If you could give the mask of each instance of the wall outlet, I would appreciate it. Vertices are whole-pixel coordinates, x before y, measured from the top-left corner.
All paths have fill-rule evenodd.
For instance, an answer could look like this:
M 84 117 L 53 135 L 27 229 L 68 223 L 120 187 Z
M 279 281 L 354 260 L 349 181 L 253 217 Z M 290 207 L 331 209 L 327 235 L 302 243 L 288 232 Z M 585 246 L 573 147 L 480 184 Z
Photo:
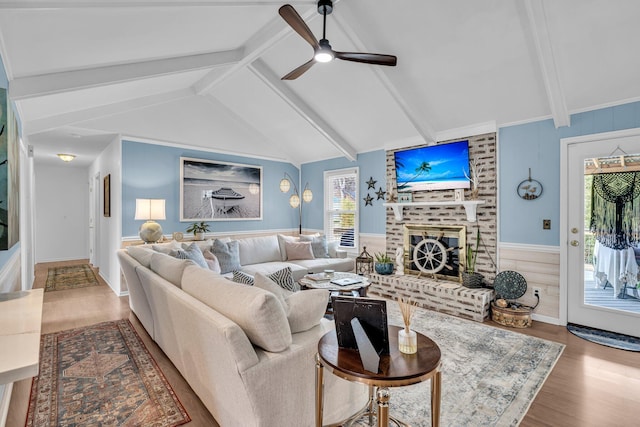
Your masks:
M 540 297 L 541 292 L 541 288 L 535 287 L 533 287 L 533 292 L 534 296 Z
M 548 230 L 552 229 L 551 228 L 551 220 L 549 219 L 543 219 L 543 229 Z

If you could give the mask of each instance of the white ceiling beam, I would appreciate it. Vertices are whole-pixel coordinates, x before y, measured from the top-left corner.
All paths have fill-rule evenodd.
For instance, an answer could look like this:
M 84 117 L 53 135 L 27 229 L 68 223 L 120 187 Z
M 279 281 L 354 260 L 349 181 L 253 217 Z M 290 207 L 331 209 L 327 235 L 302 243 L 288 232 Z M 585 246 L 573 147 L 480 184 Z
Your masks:
M 241 50 L 227 51 L 201 54 L 132 63 L 61 72 L 18 78 L 9 82 L 9 91 L 11 98 L 15 101 L 95 87 L 99 87 L 113 84 L 146 79 L 160 76 L 231 65 L 237 63 L 241 58 Z
M 270 7 L 283 5 L 282 1 L 219 0 L 186 1 L 172 0 L 163 1 L 161 0 L 151 0 L 147 1 L 141 0 L 115 0 L 111 1 L 97 0 L 24 0 L 20 1 L 12 0 L 0 0 L 0 9 L 68 9 L 91 8 L 129 8 L 152 7 L 177 7 L 181 8 L 188 7 L 249 7 L 253 6 L 262 7 Z M 287 0 L 291 5 L 305 5 L 316 4 L 316 0 Z
M 379 80 L 404 114 L 425 142 L 432 142 L 436 141 L 436 133 L 424 118 L 424 116 L 418 113 L 418 109 L 410 105 L 408 101 L 411 98 L 402 95 L 392 80 L 384 70 L 385 66 L 379 66 L 373 65 L 372 69 L 375 75 Z M 352 28 L 338 13 L 332 17 L 339 28 L 354 45 L 358 51 L 365 52 L 370 52 Z M 400 57 L 399 61 L 403 60 Z
M 566 101 L 561 83 L 560 82 L 558 65 L 554 57 L 543 0 L 524 0 L 524 3 L 516 2 L 518 8 L 524 7 L 530 30 L 534 47 L 548 99 L 549 104 L 554 122 L 556 128 L 564 126 L 570 126 L 570 116 L 566 105 Z
M 355 149 L 317 113 L 307 104 L 266 65 L 262 60 L 258 59 L 251 64 L 248 68 L 264 83 L 296 112 L 313 127 L 340 152 L 351 161 L 355 161 L 357 157 L 357 153 Z
M 170 102 L 189 97 L 194 96 L 193 89 L 189 88 L 177 90 L 124 101 L 85 109 L 41 118 L 29 121 L 23 124 L 23 134 L 27 136 L 33 135 L 55 129 L 63 126 L 67 126 L 113 115 L 145 108 Z

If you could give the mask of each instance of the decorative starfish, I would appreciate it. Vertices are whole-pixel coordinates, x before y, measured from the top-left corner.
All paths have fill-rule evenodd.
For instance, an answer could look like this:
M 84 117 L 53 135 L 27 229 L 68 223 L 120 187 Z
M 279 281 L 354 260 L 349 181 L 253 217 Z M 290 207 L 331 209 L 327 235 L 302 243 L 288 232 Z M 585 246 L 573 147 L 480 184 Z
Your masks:
M 386 192 L 380 187 L 378 191 L 376 192 L 377 198 L 377 200 L 382 199 L 384 200 Z
M 372 201 L 374 200 L 368 193 L 367 196 L 364 198 L 363 199 L 365 202 L 365 206 L 370 205 L 368 206 L 372 206 Z
M 368 187 L 368 189 L 375 189 L 375 184 L 378 182 L 372 178 L 374 177 L 369 177 L 371 178 L 367 181 Z

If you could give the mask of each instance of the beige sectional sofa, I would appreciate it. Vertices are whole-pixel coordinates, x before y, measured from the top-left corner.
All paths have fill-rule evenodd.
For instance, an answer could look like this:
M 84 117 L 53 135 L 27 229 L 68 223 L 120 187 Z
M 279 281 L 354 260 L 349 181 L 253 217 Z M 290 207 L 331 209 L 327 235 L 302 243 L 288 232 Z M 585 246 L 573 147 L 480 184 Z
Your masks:
M 183 260 L 150 250 L 136 250 L 120 249 L 118 256 L 128 287 L 131 308 L 150 335 L 170 359 L 221 426 L 314 426 L 315 358 L 319 338 L 335 326 L 323 316 L 328 295 L 320 291 L 303 291 L 287 294 L 268 291 L 269 287 L 260 286 L 261 282 L 270 281 L 260 271 L 254 270 L 256 286 L 239 284 L 187 260 Z M 325 377 L 325 401 L 324 418 L 326 422 L 335 423 L 347 418 L 365 405 L 369 394 L 365 386 L 345 381 L 327 373 Z M 263 264 L 262 272 L 269 272 L 278 263 L 289 263 L 281 260 L 248 264 Z M 245 257 L 244 262 L 260 259 Z M 312 267 L 325 267 L 323 262 Z

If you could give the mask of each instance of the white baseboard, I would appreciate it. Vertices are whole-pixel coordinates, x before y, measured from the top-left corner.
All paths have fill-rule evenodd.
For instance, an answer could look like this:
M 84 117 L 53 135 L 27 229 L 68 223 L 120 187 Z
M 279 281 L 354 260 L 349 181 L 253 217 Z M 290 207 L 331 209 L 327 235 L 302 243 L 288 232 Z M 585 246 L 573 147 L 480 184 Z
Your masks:
M 531 317 L 532 319 L 533 320 L 545 323 L 562 326 L 566 326 L 560 320 L 560 319 L 542 315 L 532 313 Z

